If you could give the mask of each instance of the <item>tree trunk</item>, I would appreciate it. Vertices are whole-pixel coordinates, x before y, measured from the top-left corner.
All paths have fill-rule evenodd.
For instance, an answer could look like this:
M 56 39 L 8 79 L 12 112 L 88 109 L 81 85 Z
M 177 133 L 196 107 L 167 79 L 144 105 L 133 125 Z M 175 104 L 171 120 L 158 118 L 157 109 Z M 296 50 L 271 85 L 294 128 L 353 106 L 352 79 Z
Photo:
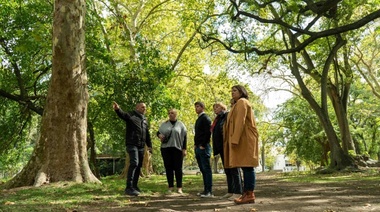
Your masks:
M 125 165 L 121 174 L 120 173 L 120 178 L 122 178 L 126 179 L 130 163 L 129 161 L 130 159 L 129 160 L 129 155 L 130 154 L 126 153 L 125 161 Z
M 326 134 L 329 143 L 330 153 L 330 167 L 335 169 L 340 170 L 348 166 L 354 165 L 354 161 L 349 155 L 345 153 L 340 145 L 339 139 L 329 118 L 327 111 L 319 107 L 319 106 L 312 96 L 308 89 L 304 86 L 303 82 L 299 81 L 302 85 L 301 88 L 303 97 L 307 100 L 312 108 L 316 113 L 323 128 Z
M 265 165 L 266 167 L 265 162 L 266 164 L 265 159 L 265 144 L 263 141 L 263 146 L 261 148 L 261 160 L 262 172 L 265 172 Z
M 153 166 L 152 163 L 152 154 L 147 150 L 149 149 L 145 148 L 144 153 L 144 157 L 143 164 L 141 172 L 142 176 L 146 177 L 150 177 L 150 176 L 152 173 Z
M 329 75 L 328 75 L 333 59 L 337 52 L 346 42 L 338 36 L 335 44 L 328 55 L 325 62 L 322 73 L 316 73 L 314 65 L 307 51 L 301 51 L 301 55 L 307 67 L 302 67 L 298 61 L 297 53 L 291 53 L 291 72 L 295 77 L 301 90 L 301 94 L 315 112 L 326 134 L 330 149 L 330 168 L 340 170 L 346 167 L 355 165 L 353 158 L 348 155 L 348 151 L 344 152 L 340 144 L 339 138 L 330 119 L 328 111 L 327 94 L 331 94 L 333 90 L 330 88 L 334 85 L 329 80 Z M 301 75 L 300 68 L 306 74 L 313 78 L 318 83 L 320 83 L 321 91 L 321 105 L 317 102 L 308 88 Z M 338 116 L 339 128 L 345 124 L 340 121 L 344 121 L 341 111 L 337 111 L 337 109 L 343 109 L 343 104 L 340 108 L 336 108 L 334 104 L 335 113 Z M 293 48 L 300 43 L 292 33 L 288 29 L 287 33 L 291 39 L 291 47 Z M 346 140 L 348 131 L 343 127 L 344 137 Z M 331 101 L 335 104 L 334 99 L 330 97 Z
M 329 159 L 328 154 L 330 152 L 330 148 L 329 143 L 327 140 L 323 139 L 322 140 L 321 142 L 322 146 L 323 152 L 321 164 L 322 167 L 326 167 L 328 164 Z
M 53 68 L 47 100 L 42 119 L 41 130 L 41 136 L 37 142 L 35 149 L 30 160 L 23 170 L 8 183 L 7 187 L 29 186 L 32 185 L 39 186 L 45 183 L 62 181 L 85 182 L 100 182 L 92 173 L 88 164 L 86 143 L 87 125 L 87 105 L 88 101 L 87 84 L 87 76 L 84 65 L 85 59 L 85 37 L 84 32 L 85 6 L 85 0 L 74 1 L 70 0 L 55 0 L 53 31 Z
M 348 154 L 349 150 L 354 150 L 355 153 L 355 148 L 352 139 L 349 127 L 348 119 L 346 110 L 346 106 L 344 106 L 348 103 L 343 100 L 344 98 L 340 97 L 338 93 L 339 93 L 334 86 L 330 84 L 329 86 L 328 93 L 332 103 L 337 118 L 338 124 L 340 130 L 340 134 L 342 142 L 342 147 L 345 154 Z
M 91 122 L 88 122 L 88 133 L 89 131 L 88 141 L 87 150 L 90 150 L 90 159 L 89 161 L 90 167 L 92 171 L 99 180 L 101 176 L 100 174 L 99 167 L 98 169 L 96 158 L 97 156 L 95 148 L 96 148 L 95 135 L 93 126 Z

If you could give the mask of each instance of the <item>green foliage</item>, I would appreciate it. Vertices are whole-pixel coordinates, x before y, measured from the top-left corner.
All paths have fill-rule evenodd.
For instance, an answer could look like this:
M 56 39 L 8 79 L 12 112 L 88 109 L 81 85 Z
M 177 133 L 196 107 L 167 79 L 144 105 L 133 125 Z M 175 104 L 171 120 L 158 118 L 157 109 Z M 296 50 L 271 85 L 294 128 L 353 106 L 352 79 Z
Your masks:
M 290 99 L 280 106 L 276 112 L 275 119 L 279 121 L 279 123 L 282 127 L 282 131 L 277 131 L 276 141 L 280 141 L 286 148 L 286 153 L 289 154 L 295 153 L 296 157 L 304 161 L 310 161 L 317 164 L 321 163 L 324 160 L 326 164 L 326 151 L 325 146 L 328 146 L 326 136 L 321 127 L 315 114 L 313 114 L 306 102 L 301 99 L 295 97 Z
M 37 138 L 37 133 L 35 129 L 39 121 L 37 117 L 42 114 L 42 109 L 45 102 L 45 96 L 48 86 L 48 79 L 50 75 L 51 63 L 51 40 L 52 6 L 49 2 L 43 1 L 9 1 L 1 0 L 0 5 L 0 56 L 1 60 L 0 73 L 0 112 L 2 119 L 0 125 L 0 129 L 3 133 L 0 136 L 0 170 L 5 170 L 14 173 L 20 170 L 27 161 L 31 153 L 31 150 Z

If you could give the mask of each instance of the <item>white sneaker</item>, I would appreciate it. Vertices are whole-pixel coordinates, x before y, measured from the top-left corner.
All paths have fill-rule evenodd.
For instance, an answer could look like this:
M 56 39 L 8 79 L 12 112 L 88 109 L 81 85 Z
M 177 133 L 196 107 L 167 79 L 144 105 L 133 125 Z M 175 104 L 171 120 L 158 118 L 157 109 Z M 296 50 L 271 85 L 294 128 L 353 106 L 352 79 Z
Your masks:
M 234 201 L 235 199 L 240 197 L 242 195 L 240 194 L 234 194 L 227 199 L 229 200 Z
M 220 197 L 219 199 L 226 199 L 232 196 L 234 194 L 232 193 L 226 193 L 226 194 Z
M 202 198 L 211 198 L 215 196 L 210 192 L 208 192 L 199 196 Z

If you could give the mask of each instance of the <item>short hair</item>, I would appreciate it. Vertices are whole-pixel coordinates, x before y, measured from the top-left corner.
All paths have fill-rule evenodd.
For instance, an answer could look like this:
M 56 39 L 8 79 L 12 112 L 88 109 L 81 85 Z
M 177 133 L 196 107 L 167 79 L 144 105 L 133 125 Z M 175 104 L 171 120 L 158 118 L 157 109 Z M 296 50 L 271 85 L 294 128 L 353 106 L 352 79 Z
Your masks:
M 168 114 L 171 110 L 172 111 L 177 115 L 178 113 L 177 109 L 173 108 L 171 108 L 168 110 Z
M 138 108 L 140 105 L 145 104 L 144 102 L 140 101 L 135 105 L 135 108 Z
M 241 96 L 240 98 L 244 98 L 249 99 L 248 93 L 247 91 L 243 86 L 239 85 L 235 85 L 231 87 L 234 88 L 238 90 L 240 92 Z
M 224 104 L 220 102 L 216 102 L 213 106 L 213 107 L 218 106 L 220 106 L 223 110 L 227 110 L 227 106 Z
M 198 106 L 197 105 L 203 108 L 205 108 L 205 104 L 203 103 L 204 102 L 198 101 L 194 103 L 194 106 Z

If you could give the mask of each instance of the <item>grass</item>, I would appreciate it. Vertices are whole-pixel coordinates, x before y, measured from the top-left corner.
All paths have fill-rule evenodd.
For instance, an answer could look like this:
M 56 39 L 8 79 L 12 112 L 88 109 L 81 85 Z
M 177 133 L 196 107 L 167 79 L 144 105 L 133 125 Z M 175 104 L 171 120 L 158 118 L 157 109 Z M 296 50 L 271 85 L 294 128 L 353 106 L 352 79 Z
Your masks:
M 124 195 L 125 180 L 117 176 L 110 176 L 101 179 L 102 184 L 79 184 L 64 182 L 54 183 L 38 187 L 26 187 L 9 190 L 2 190 L 0 194 L 0 212 L 8 211 L 90 211 L 95 208 L 98 212 L 108 208 L 124 208 L 137 203 L 132 201 Z M 287 173 L 276 174 L 274 177 L 280 181 L 305 183 L 303 182 L 324 183 L 344 183 L 352 181 L 371 181 L 378 184 L 380 178 L 378 172 L 352 173 L 339 173 L 323 175 L 319 175 L 299 172 Z M 164 195 L 167 191 L 167 185 L 165 176 L 161 175 L 153 175 L 148 178 L 140 178 L 139 186 L 143 191 L 144 195 L 140 198 L 141 204 L 155 198 L 164 198 Z M 183 188 L 185 193 L 197 193 L 203 189 L 203 184 L 201 175 L 185 175 Z M 225 174 L 213 174 L 214 184 L 225 185 Z M 259 180 L 262 173 L 258 173 L 257 177 Z
M 332 174 L 313 174 L 309 172 L 294 172 L 282 173 L 281 175 L 283 179 L 283 181 L 292 182 L 296 182 L 300 183 L 304 182 L 323 183 L 337 183 L 351 181 L 361 181 L 365 180 L 370 181 L 378 181 L 379 179 L 379 171 L 369 170 L 368 171 L 356 172 L 346 173 L 348 172 L 336 172 Z
M 81 208 L 89 206 L 99 205 L 99 207 L 108 207 L 110 204 L 118 206 L 128 205 L 129 201 L 124 195 L 125 184 L 125 180 L 117 176 L 110 176 L 101 179 L 102 184 L 78 184 L 65 182 L 53 183 L 49 185 L 40 187 L 26 187 L 9 190 L 2 190 L 0 197 L 0 211 L 72 211 L 76 211 L 76 208 Z M 165 194 L 168 190 L 165 176 L 161 175 L 153 175 L 148 178 L 140 178 L 139 186 L 143 191 L 145 196 L 155 195 L 158 196 Z M 199 191 L 203 188 L 202 177 L 194 175 L 186 175 L 184 178 L 184 192 L 190 193 Z M 224 180 L 224 175 L 215 175 L 214 180 Z

